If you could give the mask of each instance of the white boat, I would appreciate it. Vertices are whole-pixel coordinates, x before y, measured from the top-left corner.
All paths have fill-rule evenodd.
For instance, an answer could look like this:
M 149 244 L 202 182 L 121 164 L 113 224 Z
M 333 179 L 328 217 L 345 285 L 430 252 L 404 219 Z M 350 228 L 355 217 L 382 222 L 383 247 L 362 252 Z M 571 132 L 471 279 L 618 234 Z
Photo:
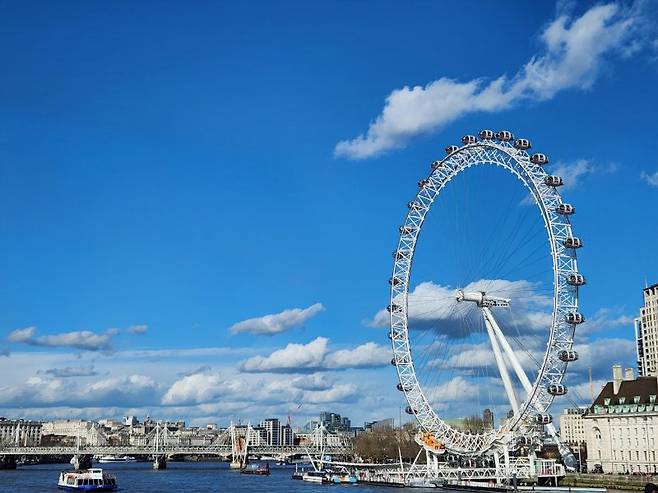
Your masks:
M 99 468 L 93 468 L 91 469 L 76 471 L 61 471 L 58 482 L 58 488 L 69 491 L 115 491 L 117 487 L 116 477 L 104 472 Z
M 99 457 L 97 461 L 100 463 L 116 463 L 135 462 L 137 458 L 125 455 L 123 456 L 108 455 Z
M 330 483 L 330 478 L 329 474 L 325 471 L 319 470 L 321 471 L 307 471 L 303 473 L 302 478 L 303 481 L 315 483 Z

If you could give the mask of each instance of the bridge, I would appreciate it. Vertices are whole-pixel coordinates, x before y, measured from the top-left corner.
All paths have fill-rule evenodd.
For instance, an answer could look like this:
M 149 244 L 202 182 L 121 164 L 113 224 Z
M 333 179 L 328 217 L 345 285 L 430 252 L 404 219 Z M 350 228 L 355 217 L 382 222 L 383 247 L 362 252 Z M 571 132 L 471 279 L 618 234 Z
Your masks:
M 128 446 L 51 446 L 47 447 L 35 446 L 10 446 L 0 447 L 0 455 L 30 456 L 91 455 L 115 455 L 119 456 L 128 455 L 153 455 L 156 450 L 149 446 Z M 167 455 L 194 455 L 215 456 L 228 459 L 234 455 L 231 445 L 221 445 L 193 446 L 172 444 L 161 448 L 156 453 Z M 263 445 L 249 447 L 249 456 L 272 456 L 283 459 L 299 456 L 316 455 L 321 451 L 316 447 L 307 447 L 299 445 L 283 446 L 274 446 Z M 323 451 L 327 455 L 352 455 L 351 447 L 343 446 L 326 446 Z
M 260 437 L 251 426 L 239 427 L 232 425 L 207 444 L 195 445 L 188 443 L 189 439 L 178 436 L 169 431 L 167 427 L 158 423 L 152 431 L 141 437 L 137 437 L 134 443 L 121 445 L 87 444 L 82 442 L 78 436 L 76 445 L 31 446 L 21 443 L 18 439 L 0 444 L 0 468 L 15 468 L 17 457 L 72 456 L 76 468 L 91 467 L 92 456 L 139 456 L 152 458 L 156 469 L 165 468 L 167 460 L 173 456 L 215 456 L 226 460 L 230 458 L 234 467 L 243 467 L 250 457 L 270 456 L 284 461 L 296 457 L 320 457 L 326 455 L 338 457 L 351 457 L 353 453 L 351 441 L 344 437 L 328 434 L 323 427 L 319 427 L 310 435 L 306 443 L 295 445 L 269 445 L 260 443 Z

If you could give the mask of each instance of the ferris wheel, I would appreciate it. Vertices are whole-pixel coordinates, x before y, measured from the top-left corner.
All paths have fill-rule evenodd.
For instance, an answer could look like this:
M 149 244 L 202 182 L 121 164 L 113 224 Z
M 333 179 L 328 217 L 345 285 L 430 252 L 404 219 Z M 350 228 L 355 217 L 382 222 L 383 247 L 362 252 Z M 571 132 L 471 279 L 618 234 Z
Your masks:
M 511 450 L 525 443 L 542 424 L 555 436 L 549 408 L 556 397 L 566 395 L 567 388 L 563 381 L 567 364 L 578 359 L 573 343 L 575 328 L 585 320 L 578 308 L 578 290 L 586 282 L 577 265 L 576 252 L 582 245 L 582 240 L 573 234 L 570 219 L 576 207 L 563 201 L 557 189 L 563 185 L 563 178 L 546 172 L 547 156 L 540 153 L 529 154 L 531 143 L 528 139 L 514 137 L 510 131 L 481 130 L 478 137 L 469 134 L 462 138 L 463 146 L 447 146 L 445 158 L 432 162 L 430 175 L 418 183 L 419 190 L 414 200 L 408 203 L 408 212 L 400 231 L 390 283 L 390 336 L 399 382 L 397 389 L 403 393 L 408 404 L 406 411 L 415 417 L 424 435 L 450 453 L 463 456 L 482 456 L 501 446 Z M 497 268 L 516 257 L 519 249 L 530 240 L 522 238 L 500 261 L 483 260 L 482 274 L 463 280 L 461 285 L 444 284 L 443 291 L 449 285 L 451 298 L 437 306 L 437 284 L 426 283 L 412 284 L 421 231 L 429 226 L 427 219 L 448 189 L 454 197 L 459 195 L 459 177 L 487 167 L 504 171 L 502 179 L 517 178 L 527 199 L 523 205 L 514 205 L 533 216 L 540 225 L 537 231 L 526 234 L 525 238 L 538 238 L 541 243 L 535 250 L 545 252 L 546 264 L 543 296 L 532 294 L 534 302 L 541 301 L 545 312 L 520 316 L 509 311 L 527 302 L 522 300 L 536 283 L 515 284 L 525 290 L 508 290 L 513 281 L 505 279 L 505 269 Z M 467 431 L 444 416 L 447 410 L 457 414 L 465 405 L 461 397 L 470 394 L 468 388 L 479 384 L 490 396 L 490 402 L 507 412 L 497 425 Z M 492 209 L 475 221 L 459 216 L 458 229 L 475 228 L 501 213 Z M 450 335 L 448 323 L 455 313 L 469 313 L 459 319 L 466 335 Z M 456 403 L 449 407 L 441 402 L 449 383 L 456 383 Z M 450 371 L 458 377 L 430 385 L 424 374 L 435 376 Z M 484 260 L 498 245 L 512 242 L 482 240 Z M 420 303 L 430 303 L 437 316 L 428 329 L 426 311 L 419 310 Z M 494 370 L 475 369 L 475 347 Z M 438 256 L 442 265 L 452 266 L 454 257 Z M 527 350 L 523 341 L 538 341 L 535 352 Z M 427 331 L 436 342 L 431 344 L 421 341 Z M 517 264 L 534 266 L 536 262 L 520 259 Z M 523 326 L 517 334 L 512 328 L 520 319 Z M 481 187 L 470 195 L 475 199 L 487 187 Z M 560 445 L 564 456 L 574 457 L 564 446 Z M 533 325 L 531 337 L 522 331 Z M 492 227 L 492 236 L 504 228 Z M 516 228 L 510 238 L 522 236 Z M 478 261 L 477 255 L 471 255 L 468 262 Z M 461 357 L 461 365 L 455 365 L 455 357 Z M 480 332 L 473 329 L 476 324 L 482 328 Z M 426 296 L 419 296 L 422 287 Z M 488 403 L 478 398 L 481 405 Z

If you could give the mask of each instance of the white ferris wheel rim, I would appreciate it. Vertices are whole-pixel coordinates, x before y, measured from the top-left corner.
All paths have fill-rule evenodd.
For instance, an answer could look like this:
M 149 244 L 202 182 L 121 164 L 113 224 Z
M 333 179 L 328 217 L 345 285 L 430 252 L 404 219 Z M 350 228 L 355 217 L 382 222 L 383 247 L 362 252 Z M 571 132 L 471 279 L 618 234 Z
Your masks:
M 541 164 L 532 163 L 526 150 L 518 149 L 508 140 L 500 141 L 489 138 L 452 148 L 443 160 L 434 162 L 430 175 L 419 183 L 420 189 L 410 207 L 400 231 L 400 238 L 395 252 L 390 297 L 390 337 L 394 356 L 392 363 L 396 366 L 399 382 L 398 389 L 403 391 L 409 408 L 423 430 L 430 433 L 443 442 L 447 450 L 457 454 L 478 455 L 490 449 L 497 443 L 510 443 L 514 437 L 529 432 L 535 414 L 546 412 L 555 397 L 548 392 L 548 386 L 561 384 L 568 363 L 559 358 L 559 352 L 572 350 L 575 325 L 565 319 L 569 313 L 578 314 L 578 287 L 567 283 L 567 275 L 578 272 L 575 248 L 567 247 L 564 243 L 567 238 L 573 238 L 569 215 L 557 213 L 557 207 L 563 203 L 555 186 L 549 186 L 546 182 L 548 175 Z M 506 423 L 505 427 L 477 434 L 466 433 L 453 427 L 444 421 L 431 406 L 416 375 L 408 332 L 408 307 L 409 283 L 417 240 L 427 213 L 445 185 L 461 172 L 478 165 L 493 165 L 502 167 L 518 178 L 533 196 L 544 220 L 551 252 L 553 272 L 553 311 L 547 347 L 537 377 L 532 385 L 532 390 L 521 405 L 519 414 Z

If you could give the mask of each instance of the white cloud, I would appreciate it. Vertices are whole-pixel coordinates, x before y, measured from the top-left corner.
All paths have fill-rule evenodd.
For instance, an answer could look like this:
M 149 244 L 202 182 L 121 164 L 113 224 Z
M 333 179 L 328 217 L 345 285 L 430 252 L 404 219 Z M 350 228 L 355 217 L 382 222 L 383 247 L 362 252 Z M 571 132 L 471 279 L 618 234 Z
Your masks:
M 313 391 L 308 391 L 304 393 L 304 402 L 311 403 L 333 403 L 352 399 L 357 392 L 357 387 L 353 384 L 347 383 L 345 384 L 339 384 L 329 389 Z
M 607 377 L 611 375 L 611 368 L 613 364 L 619 363 L 626 367 L 635 366 L 636 352 L 635 342 L 633 340 L 618 338 L 604 338 L 577 344 L 573 347 L 579 353 L 579 360 L 574 364 L 569 366 L 569 372 L 578 373 L 584 377 L 591 367 L 594 377 L 601 376 Z
M 244 361 L 241 365 L 241 370 L 252 372 L 280 371 L 285 370 L 300 371 L 321 368 L 322 364 L 327 352 L 328 339 L 323 337 L 318 337 L 307 344 L 302 344 L 290 343 L 285 348 L 277 350 L 266 357 L 260 356 L 255 356 Z
M 391 355 L 391 350 L 373 342 L 368 342 L 351 349 L 344 349 L 328 354 L 324 361 L 323 367 L 330 369 L 355 368 L 384 366 L 390 361 Z
M 649 174 L 643 171 L 641 174 L 641 178 L 648 184 L 653 187 L 658 187 L 658 171 L 655 172 L 651 174 Z
M 68 347 L 92 351 L 112 349 L 111 339 L 118 333 L 118 329 L 109 329 L 104 333 L 100 334 L 87 330 L 62 333 L 35 337 L 36 327 L 29 327 L 21 329 L 17 329 L 11 332 L 8 337 L 9 341 L 19 343 L 23 343 L 36 346 L 59 347 Z
M 568 391 L 570 395 L 570 401 L 573 402 L 575 401 L 578 406 L 591 405 L 592 401 L 596 398 L 602 389 L 609 380 L 603 379 L 595 379 L 597 380 L 592 380 L 591 387 L 589 381 L 580 383 L 572 386 L 568 386 Z M 573 407 L 573 404 L 569 404 L 569 407 Z M 558 413 L 552 412 L 555 416 Z M 591 397 L 590 394 L 590 389 L 591 391 Z
M 253 318 L 242 321 L 235 324 L 230 327 L 230 331 L 235 334 L 241 332 L 245 332 L 262 335 L 274 335 L 303 325 L 306 321 L 325 310 L 324 306 L 320 303 L 316 303 L 304 309 L 301 308 L 287 309 L 279 313 L 266 315 L 261 317 Z
M 160 393 L 159 388 L 159 384 L 153 379 L 144 375 L 135 374 L 127 376 L 109 378 L 95 382 L 89 386 L 84 388 L 82 400 L 86 404 L 103 402 L 110 405 L 121 406 L 141 405 L 158 402 Z
M 439 333 L 451 338 L 464 338 L 477 330 L 481 321 L 481 314 L 472 303 L 460 303 L 456 301 L 456 290 L 449 286 L 439 285 L 429 281 L 419 283 L 409 294 L 408 303 L 409 324 L 411 328 L 426 328 L 435 326 Z M 468 284 L 462 290 L 467 291 L 486 291 L 489 295 L 511 299 L 511 308 L 497 310 L 496 317 L 500 325 L 508 324 L 523 332 L 536 331 L 549 327 L 551 322 L 551 298 L 538 292 L 539 285 L 525 280 L 483 279 Z M 390 321 L 387 309 L 381 309 L 367 325 L 376 327 L 388 327 Z
M 433 403 L 438 402 L 445 402 L 462 401 L 466 402 L 470 399 L 477 397 L 479 392 L 478 385 L 471 382 L 461 376 L 457 376 L 449 380 L 438 385 L 425 389 L 425 394 L 428 400 Z
M 579 159 L 572 162 L 558 162 L 551 173 L 562 177 L 564 182 L 564 190 L 576 188 L 586 176 L 597 173 L 600 174 L 606 174 L 615 172 L 617 168 L 616 164 L 601 165 L 597 165 L 586 159 Z
M 147 332 L 148 328 L 148 326 L 144 324 L 140 324 L 136 325 L 132 325 L 127 329 L 129 333 L 136 334 L 143 334 Z
M 631 328 L 634 320 L 634 316 L 621 313 L 620 309 L 616 308 L 601 308 L 594 313 L 590 318 L 586 319 L 586 322 L 579 327 L 577 333 L 580 336 L 587 336 L 605 329 L 611 329 L 625 326 Z
M 218 373 L 199 373 L 184 377 L 172 384 L 162 398 L 162 404 L 170 406 L 213 405 L 224 400 L 228 400 L 241 403 L 243 407 L 257 404 L 261 405 L 284 404 L 288 405 L 292 402 L 302 402 L 306 404 L 335 402 L 344 401 L 353 397 L 356 393 L 357 388 L 354 384 L 346 383 L 337 384 L 320 374 L 310 375 L 293 379 L 279 377 L 271 378 L 254 378 L 250 375 L 245 375 L 240 378 L 228 377 L 222 379 Z
M 0 387 L 0 406 L 5 406 L 10 408 L 21 407 L 34 407 L 63 405 L 72 406 L 123 406 L 140 405 L 157 402 L 159 392 L 157 383 L 147 376 L 134 374 L 122 377 L 115 377 L 97 381 L 91 384 L 80 385 L 69 380 L 45 378 L 37 376 L 31 377 L 19 385 Z
M 422 86 L 407 87 L 395 90 L 387 97 L 383 111 L 370 125 L 367 132 L 353 139 L 339 142 L 335 148 L 335 155 L 356 159 L 367 158 L 405 145 L 409 140 L 417 135 L 434 131 L 467 114 L 477 112 L 493 112 L 506 109 L 524 100 L 541 101 L 549 99 L 564 89 L 588 89 L 595 81 L 605 60 L 614 54 L 623 54 L 628 41 L 642 36 L 640 28 L 634 29 L 640 22 L 641 13 L 636 10 L 624 11 L 614 3 L 593 7 L 578 18 L 561 15 L 548 25 L 540 37 L 543 44 L 543 52 L 534 56 L 510 79 L 505 74 L 489 82 L 482 79 L 460 82 L 444 77 Z
M 8 341 L 18 343 L 23 343 L 29 341 L 33 336 L 36 330 L 36 327 L 26 327 L 28 328 L 17 329 L 11 332 L 8 336 Z
M 365 343 L 352 349 L 342 349 L 330 352 L 328 348 L 329 339 L 323 337 L 319 337 L 307 344 L 288 344 L 285 348 L 274 351 L 268 356 L 255 356 L 244 361 L 239 365 L 243 371 L 252 372 L 300 372 L 322 370 L 338 370 L 350 368 L 371 368 L 386 365 L 390 358 L 390 350 L 372 342 Z
M 184 377 L 173 384 L 167 391 L 162 399 L 162 403 L 166 405 L 174 404 L 179 405 L 202 403 L 209 402 L 217 399 L 221 393 L 223 382 L 218 374 L 195 373 Z
M 305 390 L 317 391 L 330 389 L 334 384 L 334 380 L 327 377 L 327 375 L 320 373 L 315 373 L 313 374 L 300 376 L 293 379 L 292 382 L 293 386 L 300 389 Z

